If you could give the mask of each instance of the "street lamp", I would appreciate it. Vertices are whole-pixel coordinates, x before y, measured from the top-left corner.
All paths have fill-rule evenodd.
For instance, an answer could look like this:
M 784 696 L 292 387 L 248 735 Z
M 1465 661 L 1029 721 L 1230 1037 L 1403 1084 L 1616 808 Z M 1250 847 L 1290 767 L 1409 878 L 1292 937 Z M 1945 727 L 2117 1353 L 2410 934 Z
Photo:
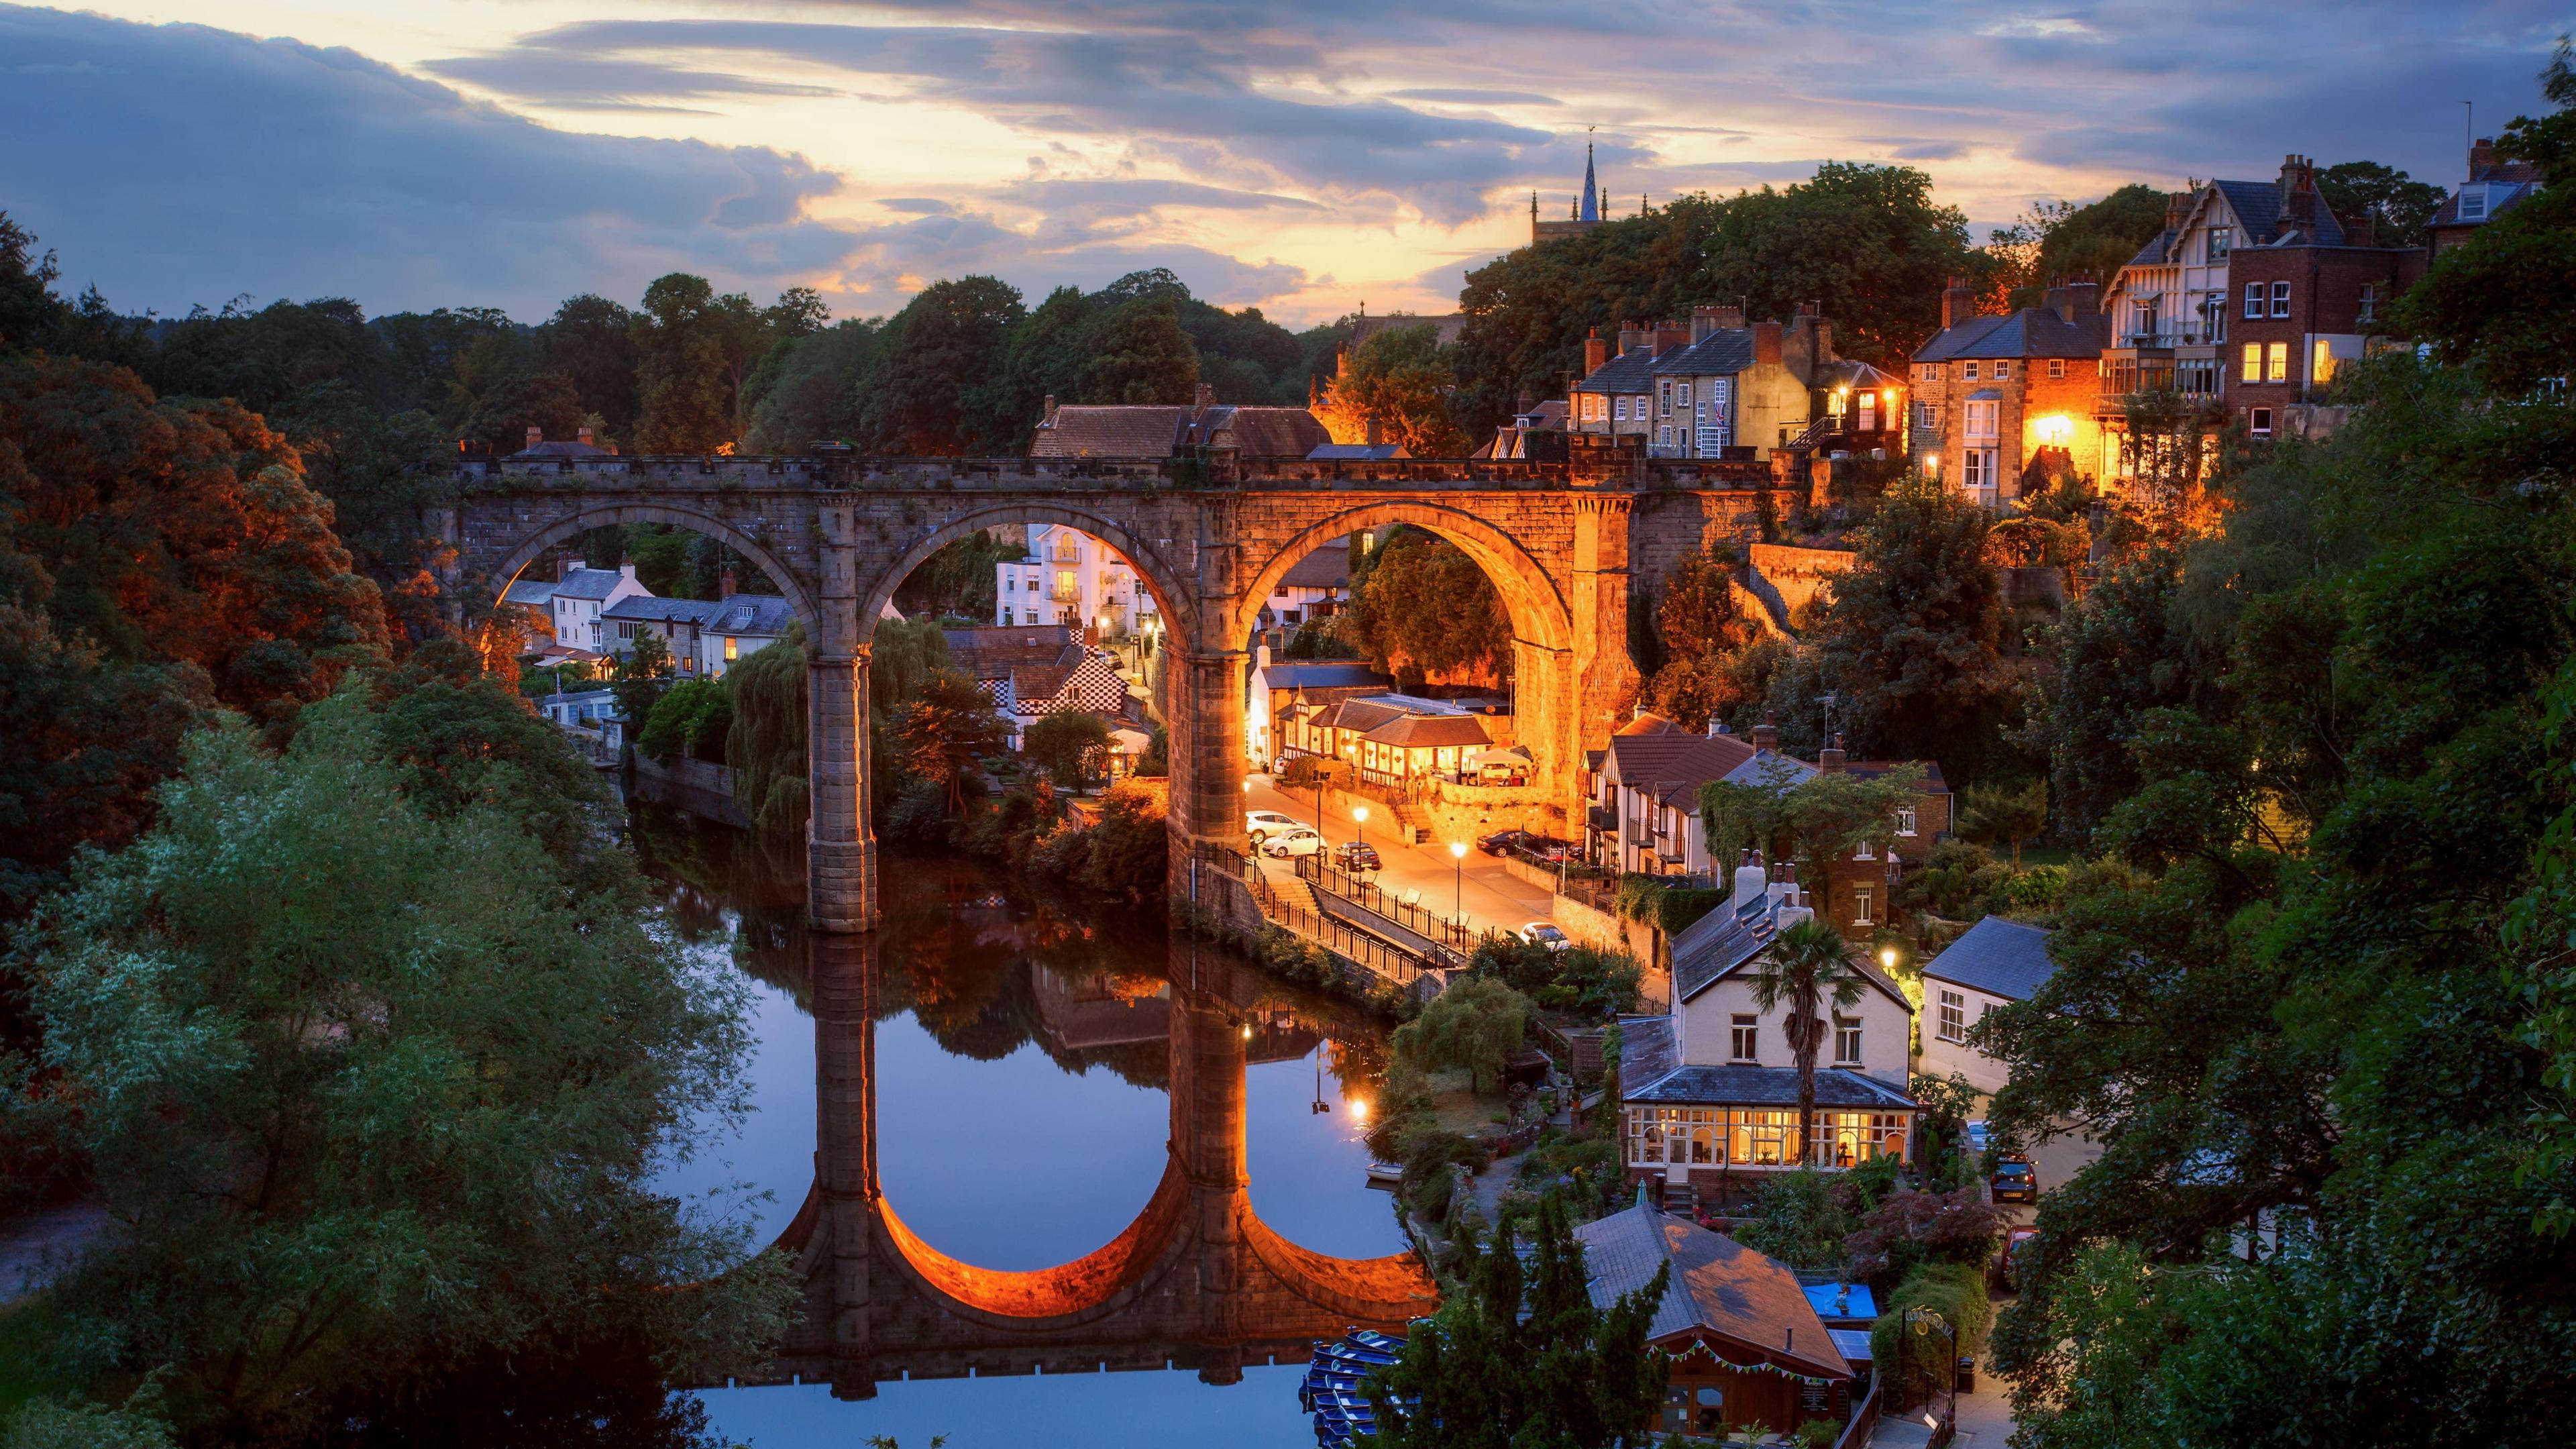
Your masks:
M 1353 812 L 1354 817 L 1358 830 L 1358 842 L 1365 845 L 1365 823 L 1368 816 L 1368 810 L 1366 806 L 1355 806 Z
M 1879 953 L 1882 968 L 1892 973 L 1895 969 L 1900 958 L 1900 952 L 1892 942 L 1881 946 Z
M 1956 1332 L 1953 1325 L 1937 1310 L 1923 1305 L 1905 1309 L 1903 1321 L 1917 1336 L 1928 1336 L 1934 1324 L 1938 1324 L 1945 1338 L 1946 1353 L 1943 1360 L 1948 1386 L 1946 1419 L 1954 1425 L 1957 1378 Z
M 1469 847 L 1462 841 L 1452 841 L 1449 848 L 1453 856 L 1453 866 L 1455 897 L 1453 905 L 1453 922 L 1462 935 L 1464 930 L 1463 913 L 1463 859 Z

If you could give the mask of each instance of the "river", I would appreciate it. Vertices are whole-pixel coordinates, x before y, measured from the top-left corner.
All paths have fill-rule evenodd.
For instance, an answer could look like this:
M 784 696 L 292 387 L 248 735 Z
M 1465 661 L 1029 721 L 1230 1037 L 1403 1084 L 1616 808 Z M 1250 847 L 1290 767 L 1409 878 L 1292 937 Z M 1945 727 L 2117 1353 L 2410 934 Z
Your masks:
M 885 851 L 879 863 L 886 922 L 877 934 L 874 1039 L 876 1169 L 886 1205 L 931 1249 L 981 1269 L 1032 1270 L 1076 1260 L 1117 1238 L 1147 1208 L 1172 1159 L 1172 946 L 1162 919 L 1078 901 L 963 856 Z M 791 1224 L 815 1179 L 818 1148 L 817 1035 L 809 1001 L 802 865 L 793 852 L 739 831 L 639 803 L 635 838 L 673 924 L 708 971 L 738 973 L 748 991 L 757 1039 L 749 1067 L 749 1112 L 689 1161 L 666 1168 L 661 1185 L 748 1224 L 750 1240 L 765 1245 Z M 1192 1369 L 911 1378 L 877 1382 L 873 1399 L 840 1400 L 816 1382 L 702 1392 L 710 1427 L 730 1441 L 760 1446 L 846 1445 L 884 1435 L 911 1449 L 944 1435 L 950 1446 L 1312 1445 L 1295 1393 L 1303 1365 L 1252 1360 L 1235 1383 L 1207 1383 Z M 1243 1157 L 1252 1213 L 1287 1242 L 1332 1258 L 1370 1259 L 1405 1249 L 1388 1195 L 1365 1186 L 1366 1152 L 1354 1114 L 1383 1060 L 1383 1028 L 1339 1004 L 1280 986 L 1241 1014 Z

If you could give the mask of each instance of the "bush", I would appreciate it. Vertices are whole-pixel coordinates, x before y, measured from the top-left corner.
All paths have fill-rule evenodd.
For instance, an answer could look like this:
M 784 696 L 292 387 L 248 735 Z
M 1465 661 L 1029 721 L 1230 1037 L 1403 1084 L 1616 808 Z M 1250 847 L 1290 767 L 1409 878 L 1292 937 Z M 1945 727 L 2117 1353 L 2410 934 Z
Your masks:
M 1925 1263 L 1912 1270 L 1886 1302 L 1888 1306 L 1871 1328 L 1872 1366 L 1887 1388 L 1889 1408 L 1919 1403 L 1948 1384 L 1948 1366 L 1954 1357 L 1977 1353 L 1995 1316 L 1980 1268 L 1958 1263 Z M 1927 1307 L 1940 1313 L 1955 1330 L 1955 1346 L 1934 1326 L 1921 1333 L 1908 1331 L 1903 1320 L 1906 1308 Z
M 1024 730 L 1022 752 L 1028 760 L 1044 768 L 1059 786 L 1077 789 L 1105 774 L 1110 744 L 1108 725 L 1095 715 L 1066 712 L 1041 717 Z
M 1843 1181 L 1844 1174 L 1802 1168 L 1772 1176 L 1759 1190 L 1751 1221 L 1740 1224 L 1734 1235 L 1746 1245 L 1800 1270 L 1841 1272 L 1846 1260 L 1845 1240 L 1859 1227 L 1853 1186 Z
M 1578 946 L 1559 952 L 1495 931 L 1480 941 L 1469 963 L 1475 975 L 1495 977 L 1532 1000 L 1537 1006 L 1594 1020 L 1605 1019 L 1635 1008 L 1643 969 L 1628 953 Z
M 2004 1218 L 1981 1201 L 1974 1186 L 1943 1193 L 1899 1189 L 1869 1213 L 1845 1243 L 1853 1275 L 1881 1285 L 1899 1279 L 1924 1262 L 1955 1263 L 1981 1268 L 1992 1254 Z
M 637 751 L 666 764 L 684 753 L 696 759 L 723 762 L 734 711 L 733 695 L 721 682 L 695 679 L 672 686 L 656 701 L 637 740 Z

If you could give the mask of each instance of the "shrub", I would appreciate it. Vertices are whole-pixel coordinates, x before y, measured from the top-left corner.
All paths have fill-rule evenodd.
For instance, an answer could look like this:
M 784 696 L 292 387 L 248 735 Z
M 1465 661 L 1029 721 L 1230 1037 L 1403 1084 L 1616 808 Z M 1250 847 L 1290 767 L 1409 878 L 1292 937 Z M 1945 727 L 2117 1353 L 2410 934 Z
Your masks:
M 1391 1043 L 1396 1057 L 1423 1070 L 1465 1069 L 1474 1088 L 1481 1091 L 1489 1079 L 1498 1083 L 1504 1063 L 1521 1045 L 1531 1004 L 1528 998 L 1493 976 L 1473 975 L 1450 986 L 1412 1021 L 1397 1029 Z
M 725 757 L 724 747 L 731 727 L 734 710 L 732 694 L 719 682 L 697 679 L 672 686 L 655 703 L 636 742 L 638 751 L 665 764 L 684 753 L 694 758 L 721 762 Z
M 1108 726 L 1098 716 L 1064 711 L 1038 719 L 1024 730 L 1022 752 L 1029 760 L 1045 769 L 1059 786 L 1076 789 L 1105 774 L 1110 742 Z
M 1747 1246 L 1799 1269 L 1814 1271 L 1841 1271 L 1846 1259 L 1845 1241 L 1858 1227 L 1848 1185 L 1841 1181 L 1842 1174 L 1802 1168 L 1772 1176 L 1759 1190 L 1751 1221 L 1741 1224 L 1734 1235 Z
M 1598 1020 L 1634 1008 L 1643 970 L 1628 953 L 1578 946 L 1559 952 L 1496 931 L 1485 936 L 1469 960 L 1474 974 L 1495 977 L 1546 1009 Z
M 1965 1187 L 1946 1193 L 1899 1189 L 1869 1213 L 1845 1242 L 1853 1275 L 1881 1284 L 1898 1279 L 1924 1262 L 1957 1263 L 1981 1268 L 1992 1253 L 2003 1219 L 1993 1208 L 1979 1201 L 1975 1187 Z
M 1888 1387 L 1888 1407 L 1918 1403 L 1948 1383 L 1947 1366 L 1952 1356 L 1976 1353 L 1995 1314 L 1980 1269 L 1959 1263 L 1923 1263 L 1911 1271 L 1887 1301 L 1887 1307 L 1872 1327 L 1872 1367 Z M 1934 1326 L 1923 1332 L 1909 1331 L 1903 1321 L 1906 1308 L 1927 1307 L 1941 1314 L 1955 1331 L 1955 1346 Z

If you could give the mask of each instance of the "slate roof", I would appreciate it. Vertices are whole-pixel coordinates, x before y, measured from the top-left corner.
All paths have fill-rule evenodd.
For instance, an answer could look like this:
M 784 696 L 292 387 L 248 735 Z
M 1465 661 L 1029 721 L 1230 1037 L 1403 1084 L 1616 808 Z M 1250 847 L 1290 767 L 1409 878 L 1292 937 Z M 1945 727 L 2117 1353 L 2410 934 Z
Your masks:
M 1955 359 L 2016 358 L 2096 358 L 2110 342 L 2110 321 L 2105 313 L 2080 314 L 2070 322 L 2053 309 L 2034 306 L 2004 317 L 1989 315 L 1969 318 L 1942 331 L 1913 356 L 1914 362 L 1937 362 Z
M 2013 1000 L 2028 1000 L 2056 969 L 2046 950 L 2049 931 L 1989 914 L 1923 966 L 1925 975 Z
M 1795 1066 L 1684 1065 L 1622 1095 L 1624 1101 L 1684 1105 L 1728 1105 L 1764 1107 L 1794 1107 L 1798 1101 L 1799 1077 Z M 1921 1105 L 1894 1088 L 1845 1067 L 1820 1067 L 1815 1074 L 1815 1102 L 1818 1107 L 1876 1111 L 1918 1110 Z
M 750 594 L 736 594 L 710 607 L 701 618 L 701 627 L 711 632 L 727 634 L 775 637 L 782 634 L 795 619 L 794 609 L 784 597 Z
M 714 602 L 640 594 L 628 596 L 603 611 L 603 618 L 652 622 L 682 622 L 699 623 L 720 606 Z
M 1063 666 L 1068 668 L 1080 662 L 1081 648 L 1072 625 L 1024 625 L 950 629 L 943 631 L 956 668 L 979 680 L 1004 678 L 1020 667 Z
M 2485 215 L 2478 220 L 2464 221 L 2459 217 L 2459 189 L 2454 189 L 2445 199 L 2430 222 L 2431 227 L 2476 226 L 2495 219 L 2501 213 L 2525 200 L 2536 191 L 2539 180 L 2537 168 L 2528 162 L 2513 161 L 2494 164 L 2480 169 L 2468 185 L 2484 185 L 2489 189 Z
M 1734 375 L 1752 366 L 1754 359 L 1753 336 L 1751 329 L 1717 329 L 1697 342 L 1670 350 L 1652 365 L 1652 374 L 1701 376 Z
M 1688 1002 L 1717 982 L 1756 962 L 1782 928 L 1780 917 L 1785 905 L 1778 896 L 1767 893 L 1741 906 L 1721 906 L 1676 936 L 1671 945 L 1672 974 L 1679 1001 Z M 1901 990 L 1863 957 L 1846 963 L 1853 973 L 1912 1013 Z
M 1617 394 L 1643 394 L 1652 392 L 1654 358 L 1650 348 L 1640 345 L 1612 359 L 1571 388 L 1574 393 Z
M 1471 716 L 1409 714 L 1367 731 L 1366 738 L 1382 745 L 1405 748 L 1428 748 L 1462 746 L 1480 747 L 1491 742 L 1481 723 Z
M 623 578 L 622 570 L 580 568 L 569 572 L 555 584 L 554 596 L 568 599 L 605 600 Z
M 542 606 L 549 604 L 557 591 L 557 581 L 522 578 L 511 583 L 505 591 L 502 602 L 521 605 Z
M 1348 543 L 1322 545 L 1291 566 L 1281 577 L 1279 587 L 1303 587 L 1333 589 L 1346 587 L 1348 583 Z
M 1391 688 L 1392 682 L 1363 661 L 1274 661 L 1261 672 L 1272 690 L 1346 688 Z
M 2225 196 L 2239 223 L 2251 234 L 2257 246 L 2274 242 L 2278 222 L 2284 213 L 2279 182 L 2218 180 L 2209 183 Z M 2310 239 L 2321 245 L 2336 246 L 2343 245 L 2343 232 L 2339 222 L 2320 196 L 2316 206 L 2316 225 Z
M 1601 1308 L 1646 1285 L 1669 1263 L 1671 1279 L 1646 1333 L 1652 1342 L 1700 1332 L 1727 1340 L 1728 1358 L 1744 1365 L 1760 1360 L 1813 1376 L 1849 1377 L 1853 1372 L 1787 1266 L 1714 1231 L 1641 1205 L 1575 1227 L 1574 1235 L 1583 1252 L 1591 1299 Z
M 2161 265 L 2168 259 L 2180 235 L 2179 229 L 2166 228 L 2143 246 L 2127 265 L 2132 266 L 2150 266 Z
M 1229 414 L 1224 426 L 1234 446 L 1246 457 L 1304 457 L 1315 447 L 1330 442 L 1329 433 L 1306 408 L 1237 406 L 1222 410 Z
M 1659 1013 L 1650 1015 L 1622 1015 L 1619 1019 L 1622 1035 L 1621 1075 L 1626 1079 L 1644 1082 L 1657 1080 L 1681 1065 L 1675 1017 Z

